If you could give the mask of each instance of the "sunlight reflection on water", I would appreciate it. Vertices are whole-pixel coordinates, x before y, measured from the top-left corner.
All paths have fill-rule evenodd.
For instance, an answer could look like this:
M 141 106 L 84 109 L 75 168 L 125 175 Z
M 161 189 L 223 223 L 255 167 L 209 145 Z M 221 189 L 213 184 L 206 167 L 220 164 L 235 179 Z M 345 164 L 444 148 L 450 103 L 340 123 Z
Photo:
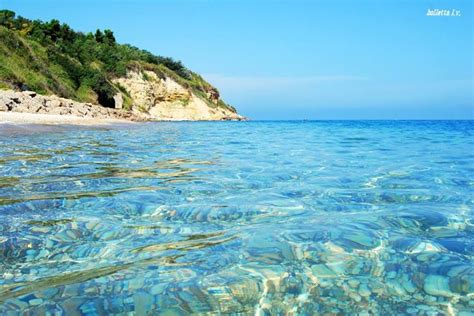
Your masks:
M 294 312 L 301 315 L 319 313 L 425 314 L 470 311 L 474 303 L 474 214 L 473 210 L 474 164 L 474 123 L 468 121 L 366 122 L 238 122 L 150 123 L 104 128 L 60 126 L 0 126 L 0 312 L 65 313 L 99 314 L 136 312 L 142 314 L 153 312 L 179 314 L 215 312 L 252 314 L 258 312 L 273 314 Z

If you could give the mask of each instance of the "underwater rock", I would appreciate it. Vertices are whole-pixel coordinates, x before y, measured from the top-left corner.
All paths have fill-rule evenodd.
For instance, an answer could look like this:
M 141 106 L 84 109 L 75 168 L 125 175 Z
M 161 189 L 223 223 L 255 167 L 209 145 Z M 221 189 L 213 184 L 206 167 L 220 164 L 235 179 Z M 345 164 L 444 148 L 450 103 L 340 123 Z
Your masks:
M 439 246 L 433 243 L 427 242 L 422 241 L 415 244 L 406 251 L 406 253 L 411 254 L 416 254 L 428 252 L 440 252 L 444 250 Z
M 269 241 L 262 240 L 258 239 L 253 239 L 249 241 L 247 251 L 247 255 L 248 259 L 255 262 L 259 262 L 272 265 L 273 264 L 284 262 L 286 260 L 293 260 L 295 256 L 293 250 L 289 244 L 285 242 Z
M 356 279 L 351 279 L 349 280 L 348 281 L 349 286 L 353 288 L 357 288 L 359 285 L 360 283 L 361 282 Z
M 369 289 L 366 284 L 362 284 L 359 288 L 358 293 L 360 296 L 365 297 L 369 297 L 371 295 L 371 291 Z
M 167 286 L 166 284 L 157 284 L 152 287 L 151 288 L 149 292 L 153 295 L 157 295 L 163 293 Z
M 314 275 L 319 278 L 336 278 L 337 276 L 337 274 L 332 270 L 325 265 L 323 264 L 317 264 L 310 267 Z
M 256 302 L 259 298 L 260 293 L 263 291 L 263 287 L 262 283 L 255 280 L 251 278 L 247 278 L 234 283 L 233 283 L 228 286 L 231 293 L 233 297 L 234 297 L 240 301 L 247 302 Z
M 448 272 L 449 280 L 449 284 L 452 291 L 461 295 L 467 295 L 474 292 L 474 266 L 470 265 L 463 265 L 461 266 L 454 267 Z
M 403 286 L 397 281 L 393 279 L 387 281 L 386 284 L 387 289 L 390 294 L 397 297 L 402 297 L 407 295 L 407 294 Z
M 138 315 L 148 315 L 153 309 L 153 296 L 149 294 L 142 291 L 137 291 L 133 296 L 134 303 L 135 309 L 135 313 Z
M 404 289 L 409 293 L 414 293 L 417 291 L 417 287 L 415 286 L 410 278 L 410 276 L 406 274 L 404 274 L 402 278 L 402 282 L 401 284 Z
M 426 231 L 429 229 L 441 227 L 446 226 L 448 223 L 447 217 L 440 213 L 432 211 L 417 211 L 413 213 L 402 213 L 402 215 L 390 216 L 385 217 L 385 221 L 391 225 L 397 228 L 403 228 L 413 232 L 421 230 L 422 231 Z
M 429 275 L 425 278 L 424 287 L 425 292 L 431 295 L 435 296 L 439 296 L 450 297 L 455 295 L 451 291 L 449 285 L 449 278 L 443 276 L 437 275 Z

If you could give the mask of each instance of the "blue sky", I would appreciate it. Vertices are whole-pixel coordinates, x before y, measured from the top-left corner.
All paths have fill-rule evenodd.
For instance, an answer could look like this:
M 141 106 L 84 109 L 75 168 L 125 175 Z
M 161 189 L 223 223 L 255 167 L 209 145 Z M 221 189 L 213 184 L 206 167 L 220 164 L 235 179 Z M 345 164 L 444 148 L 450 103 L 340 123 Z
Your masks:
M 160 55 L 170 56 L 183 61 L 186 66 L 199 73 L 219 88 L 224 99 L 238 108 L 241 113 L 255 119 L 474 119 L 473 72 L 473 5 L 471 0 L 428 1 L 420 0 L 329 0 L 325 1 L 283 0 L 100 0 L 0 0 L 0 8 L 13 10 L 26 18 L 47 20 L 56 18 L 81 31 L 93 31 L 98 28 L 108 28 L 113 30 L 119 42 L 131 44 Z M 460 17 L 426 17 L 427 9 L 454 9 L 462 11 Z

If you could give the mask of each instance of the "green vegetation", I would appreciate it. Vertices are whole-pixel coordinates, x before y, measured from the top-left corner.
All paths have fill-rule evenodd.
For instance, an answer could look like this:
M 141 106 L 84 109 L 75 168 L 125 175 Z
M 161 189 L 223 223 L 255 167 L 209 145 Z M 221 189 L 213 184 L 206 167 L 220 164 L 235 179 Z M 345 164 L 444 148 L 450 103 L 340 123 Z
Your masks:
M 45 22 L 17 17 L 14 12 L 6 10 L 0 10 L 0 87 L 33 90 L 43 94 L 52 94 L 85 102 L 97 102 L 108 107 L 114 107 L 113 96 L 120 90 L 124 96 L 124 108 L 131 108 L 132 100 L 123 88 L 113 84 L 111 80 L 115 78 L 125 76 L 128 69 L 145 70 L 153 71 L 161 78 L 169 76 L 186 88 L 208 101 L 209 105 L 232 108 L 220 100 L 217 105 L 211 102 L 208 96 L 210 92 L 218 94 L 217 90 L 208 83 L 199 75 L 189 70 L 180 62 L 168 57 L 157 56 L 147 51 L 125 44 L 118 44 L 111 30 L 98 30 L 94 33 L 86 33 L 76 32 L 67 25 L 56 20 Z

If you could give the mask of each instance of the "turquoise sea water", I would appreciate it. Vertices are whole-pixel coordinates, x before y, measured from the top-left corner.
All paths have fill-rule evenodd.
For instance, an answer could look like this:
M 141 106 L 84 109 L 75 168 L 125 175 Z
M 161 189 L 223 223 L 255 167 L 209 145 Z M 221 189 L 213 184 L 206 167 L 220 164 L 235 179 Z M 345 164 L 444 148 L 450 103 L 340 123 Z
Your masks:
M 165 314 L 169 315 L 208 314 L 312 315 L 316 314 L 427 315 L 448 314 L 469 315 L 474 309 L 474 136 L 474 121 L 378 121 L 370 122 L 236 122 L 152 123 L 110 127 L 22 126 L 0 125 L 0 313 L 61 314 Z

